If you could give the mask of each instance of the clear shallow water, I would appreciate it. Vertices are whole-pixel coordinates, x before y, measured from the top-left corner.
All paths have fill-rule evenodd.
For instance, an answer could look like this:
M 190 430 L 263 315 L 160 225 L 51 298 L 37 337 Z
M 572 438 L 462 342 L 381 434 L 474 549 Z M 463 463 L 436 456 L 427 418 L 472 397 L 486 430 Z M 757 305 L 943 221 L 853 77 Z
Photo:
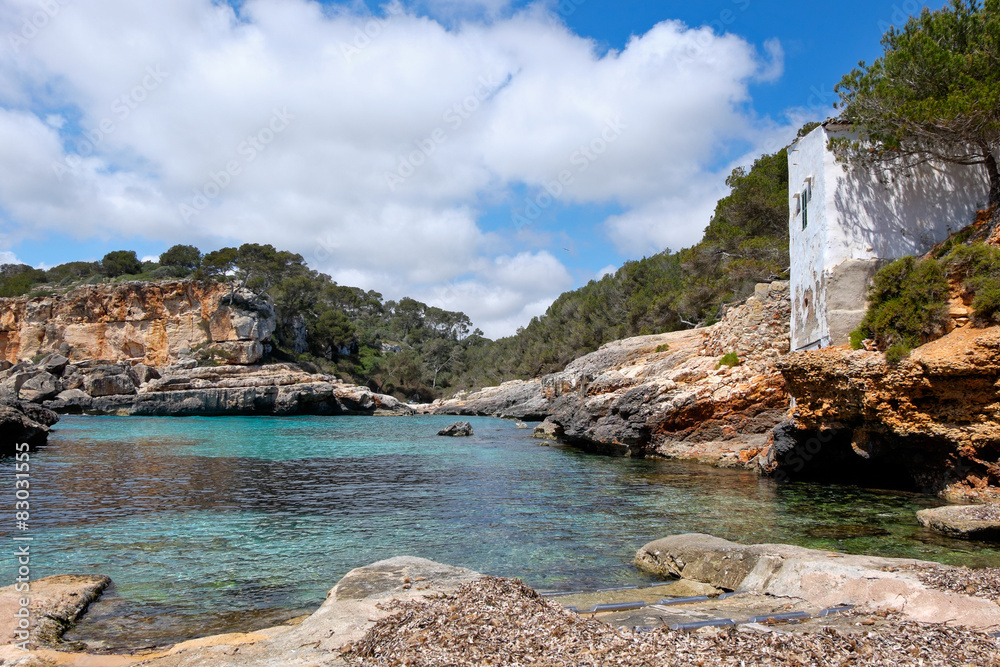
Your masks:
M 563 590 L 617 586 L 647 581 L 631 564 L 636 550 L 650 540 L 680 532 L 704 532 L 743 542 L 773 541 L 852 552 L 922 558 L 972 566 L 1000 565 L 1000 549 L 936 537 L 918 526 L 914 511 L 941 503 L 933 497 L 804 483 L 778 485 L 752 474 L 679 463 L 590 456 L 563 446 L 542 447 L 510 421 L 473 417 L 473 438 L 440 438 L 434 434 L 454 417 L 152 418 L 66 417 L 56 427 L 47 446 L 32 455 L 33 578 L 68 572 L 107 574 L 117 583 L 112 595 L 93 609 L 74 636 L 107 638 L 134 646 L 232 630 L 246 630 L 315 610 L 329 589 L 347 570 L 395 555 L 416 555 L 493 574 L 520 577 L 537 588 Z M 3 582 L 12 582 L 17 563 L 9 556 L 0 563 Z M 12 480 L 12 460 L 0 461 L 1 479 Z

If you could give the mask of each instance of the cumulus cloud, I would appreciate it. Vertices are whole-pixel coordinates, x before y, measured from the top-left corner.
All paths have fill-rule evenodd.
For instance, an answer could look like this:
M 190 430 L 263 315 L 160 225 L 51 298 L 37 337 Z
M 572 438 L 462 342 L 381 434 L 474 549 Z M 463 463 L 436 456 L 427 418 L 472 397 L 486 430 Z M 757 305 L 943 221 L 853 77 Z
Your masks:
M 454 0 L 426 0 L 431 17 L 391 4 L 376 13 L 300 0 L 246 0 L 236 12 L 230 5 L 203 0 L 76 0 L 65 3 L 28 37 L 23 30 L 40 6 L 33 0 L 7 0 L 0 8 L 0 33 L 19 37 L 0 46 L 0 206 L 7 218 L 9 247 L 28 237 L 139 237 L 211 247 L 247 241 L 266 242 L 302 253 L 312 266 L 345 283 L 381 291 L 391 299 L 407 294 L 468 313 L 488 334 L 510 333 L 573 284 L 568 272 L 541 241 L 516 248 L 480 225 L 483 202 L 500 201 L 513 187 L 527 186 L 528 203 L 555 196 L 564 204 L 619 203 L 626 212 L 607 221 L 604 228 L 620 250 L 642 252 L 696 240 L 719 193 L 720 174 L 709 167 L 719 147 L 731 141 L 757 143 L 762 123 L 747 111 L 749 83 L 780 76 L 782 56 L 778 42 L 765 44 L 766 57 L 740 37 L 666 20 L 620 50 L 600 53 L 594 43 L 565 29 L 549 3 L 514 11 L 506 0 L 480 0 L 468 20 L 453 24 L 440 16 L 455 15 Z
M 17 258 L 15 254 L 9 251 L 0 251 L 0 265 L 7 264 L 22 264 L 22 262 Z

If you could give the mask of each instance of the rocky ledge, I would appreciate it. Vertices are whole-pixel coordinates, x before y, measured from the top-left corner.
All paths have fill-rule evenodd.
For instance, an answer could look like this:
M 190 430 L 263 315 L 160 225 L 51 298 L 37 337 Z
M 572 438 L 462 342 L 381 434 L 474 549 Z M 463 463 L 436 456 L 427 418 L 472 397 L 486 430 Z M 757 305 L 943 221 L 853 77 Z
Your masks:
M 754 296 L 728 311 L 722 321 L 708 328 L 629 338 L 611 343 L 570 363 L 564 370 L 533 381 L 516 381 L 421 407 L 430 413 L 487 415 L 538 421 L 546 419 L 541 432 L 593 451 L 634 456 L 657 456 L 692 460 L 732 467 L 757 467 L 757 457 L 767 445 L 771 429 L 783 420 L 790 403 L 776 362 L 789 351 L 789 290 L 785 281 L 758 285 Z
M 749 592 L 791 599 L 801 599 L 820 607 L 851 605 L 859 611 L 900 614 L 904 619 L 924 623 L 952 623 L 974 629 L 1000 628 L 1000 608 L 991 589 L 981 597 L 944 589 L 933 582 L 952 578 L 963 569 L 917 560 L 848 555 L 779 544 L 742 545 L 704 534 L 683 534 L 648 543 L 637 552 L 635 560 L 637 568 L 665 578 L 682 577 L 702 582 L 729 591 Z
M 414 413 L 411 408 L 393 397 L 372 392 L 366 388 L 347 384 L 333 376 L 311 373 L 294 364 L 274 364 L 259 366 L 230 365 L 198 367 L 191 361 L 158 369 L 141 364 L 88 360 L 72 363 L 60 355 L 54 354 L 41 359 L 38 364 L 22 362 L 0 372 L 0 401 L 12 401 L 31 411 L 126 415 L 291 415 L 302 414 L 325 415 L 405 415 Z
M 881 353 L 839 347 L 787 355 L 778 365 L 796 402 L 794 419 L 776 432 L 773 450 L 767 454 L 769 467 L 782 475 L 808 475 L 820 478 L 849 478 L 860 484 L 869 481 L 936 493 L 954 502 L 1000 499 L 1000 327 L 980 328 L 965 326 L 919 348 L 897 365 L 888 364 Z
M 15 584 L 0 589 L 0 642 L 24 646 L 47 645 L 57 643 L 62 635 L 87 609 L 91 603 L 98 599 L 111 582 L 108 577 L 84 575 L 56 575 L 30 582 L 28 591 Z M 22 601 L 28 601 L 27 606 L 22 606 Z

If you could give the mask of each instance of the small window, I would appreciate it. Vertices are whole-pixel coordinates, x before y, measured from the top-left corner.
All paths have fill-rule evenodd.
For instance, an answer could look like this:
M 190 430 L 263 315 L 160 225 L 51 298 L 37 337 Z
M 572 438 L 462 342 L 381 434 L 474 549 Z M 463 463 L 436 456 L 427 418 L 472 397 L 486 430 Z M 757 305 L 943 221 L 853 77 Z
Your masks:
M 808 187 L 802 191 L 800 199 L 801 203 L 802 230 L 805 230 L 808 223 L 808 202 L 809 196 Z

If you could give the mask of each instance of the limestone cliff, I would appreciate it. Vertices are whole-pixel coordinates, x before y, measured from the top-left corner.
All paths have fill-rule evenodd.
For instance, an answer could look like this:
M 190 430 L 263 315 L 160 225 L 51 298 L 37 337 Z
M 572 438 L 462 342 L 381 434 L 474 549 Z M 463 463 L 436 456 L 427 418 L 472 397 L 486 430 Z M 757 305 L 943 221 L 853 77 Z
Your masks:
M 722 465 L 751 466 L 767 442 L 771 429 L 783 419 L 789 405 L 784 382 L 774 363 L 789 350 L 789 298 L 787 282 L 758 285 L 755 295 L 741 305 L 730 309 L 722 321 L 709 328 L 630 338 L 610 343 L 568 365 L 565 370 L 530 382 L 513 382 L 429 406 L 430 411 L 449 414 L 485 414 L 531 419 L 548 418 L 549 427 L 569 441 L 588 449 L 638 456 L 659 456 L 697 460 Z M 719 364 L 722 356 L 735 353 L 740 363 L 733 367 Z
M 914 350 L 911 356 L 895 366 L 886 363 L 881 353 L 837 347 L 788 355 L 778 364 L 796 401 L 794 422 L 777 431 L 770 464 L 781 475 L 802 474 L 904 486 L 937 493 L 954 500 L 1000 498 L 1000 327 L 980 329 L 964 325 L 939 339 Z
M 55 351 L 74 361 L 98 359 L 109 363 L 127 361 L 162 367 L 198 351 L 209 351 L 226 363 L 251 364 L 261 360 L 265 345 L 275 328 L 274 312 L 268 304 L 254 300 L 248 292 L 237 292 L 231 299 L 229 286 L 218 283 L 190 281 L 173 281 L 156 283 L 131 282 L 82 286 L 60 296 L 0 299 L 0 359 L 15 363 Z

